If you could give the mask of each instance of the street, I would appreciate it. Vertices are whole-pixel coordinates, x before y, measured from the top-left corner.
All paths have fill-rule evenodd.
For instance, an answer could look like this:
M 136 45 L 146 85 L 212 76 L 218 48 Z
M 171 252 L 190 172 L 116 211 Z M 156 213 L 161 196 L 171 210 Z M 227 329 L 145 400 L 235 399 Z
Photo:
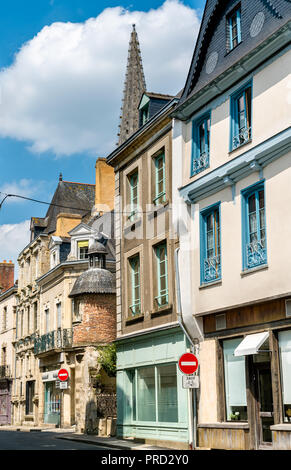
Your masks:
M 106 448 L 100 446 L 79 442 L 64 440 L 58 438 L 59 434 L 52 432 L 29 432 L 7 431 L 0 431 L 0 450 L 72 450 L 106 450 Z

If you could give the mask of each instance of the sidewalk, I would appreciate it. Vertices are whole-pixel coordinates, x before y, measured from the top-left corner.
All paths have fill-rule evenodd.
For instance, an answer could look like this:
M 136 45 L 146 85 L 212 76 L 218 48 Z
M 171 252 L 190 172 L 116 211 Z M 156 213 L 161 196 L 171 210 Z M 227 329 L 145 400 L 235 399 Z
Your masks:
M 132 439 L 118 439 L 114 437 L 103 437 L 92 435 L 76 433 L 74 428 L 65 428 L 43 427 L 38 427 L 5 425 L 0 427 L 0 431 L 38 432 L 50 432 L 59 434 L 55 437 L 58 439 L 62 439 L 66 440 L 84 442 L 88 443 L 93 444 L 107 448 L 119 450 L 174 450 L 164 447 L 159 447 L 138 442 L 136 442 Z

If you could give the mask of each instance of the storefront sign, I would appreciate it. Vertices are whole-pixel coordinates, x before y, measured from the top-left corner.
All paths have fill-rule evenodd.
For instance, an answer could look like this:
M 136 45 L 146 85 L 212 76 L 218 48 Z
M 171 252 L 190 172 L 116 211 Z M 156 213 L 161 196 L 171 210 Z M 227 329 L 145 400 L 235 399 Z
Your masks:
M 52 371 L 44 372 L 42 375 L 42 382 L 47 382 L 56 381 L 58 377 L 58 370 L 56 370 Z

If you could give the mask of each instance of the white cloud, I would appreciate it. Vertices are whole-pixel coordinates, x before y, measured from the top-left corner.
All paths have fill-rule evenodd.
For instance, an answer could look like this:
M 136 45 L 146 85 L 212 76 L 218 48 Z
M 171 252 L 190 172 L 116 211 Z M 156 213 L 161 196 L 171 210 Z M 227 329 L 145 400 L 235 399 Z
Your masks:
M 33 152 L 53 151 L 58 155 L 68 155 L 78 152 L 87 152 L 99 156 L 112 151 L 116 144 L 123 85 L 125 76 L 129 38 L 132 24 L 135 23 L 139 37 L 148 91 L 175 94 L 184 86 L 199 26 L 199 20 L 195 10 L 182 4 L 177 0 L 168 0 L 157 9 L 146 12 L 124 10 L 120 7 L 106 9 L 96 18 L 91 18 L 83 23 L 55 23 L 45 27 L 30 41 L 25 44 L 16 55 L 13 64 L 0 72 L 1 103 L 0 108 L 0 135 L 28 142 Z
M 26 197 L 30 197 L 34 195 L 42 186 L 42 182 L 37 182 L 33 180 L 24 178 L 18 181 L 14 181 L 5 183 L 0 187 L 0 192 L 8 194 L 14 194 Z M 15 202 L 19 203 L 25 201 L 18 198 L 10 197 L 5 201 L 5 204 Z
M 30 233 L 29 229 L 30 225 L 30 220 L 26 220 L 16 224 L 5 224 L 0 226 L 0 261 L 6 260 L 7 261 L 11 260 L 14 262 L 15 266 L 16 275 L 14 276 L 17 278 L 18 267 L 17 264 L 17 258 L 19 254 L 23 249 L 30 241 Z

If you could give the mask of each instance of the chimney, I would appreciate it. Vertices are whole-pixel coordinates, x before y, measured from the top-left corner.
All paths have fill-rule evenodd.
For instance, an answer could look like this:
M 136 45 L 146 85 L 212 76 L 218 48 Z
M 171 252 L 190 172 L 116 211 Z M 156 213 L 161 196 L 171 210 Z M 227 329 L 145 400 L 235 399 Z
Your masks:
M 6 260 L 4 260 L 0 265 L 0 290 L 2 287 L 2 293 L 12 287 L 13 287 L 14 283 L 14 265 L 10 259 L 9 263 L 8 264 Z
M 98 158 L 95 166 L 96 172 L 95 195 L 95 200 L 94 213 L 107 212 L 113 210 L 114 206 L 114 189 L 115 183 L 114 170 L 111 166 L 106 163 L 106 158 Z

